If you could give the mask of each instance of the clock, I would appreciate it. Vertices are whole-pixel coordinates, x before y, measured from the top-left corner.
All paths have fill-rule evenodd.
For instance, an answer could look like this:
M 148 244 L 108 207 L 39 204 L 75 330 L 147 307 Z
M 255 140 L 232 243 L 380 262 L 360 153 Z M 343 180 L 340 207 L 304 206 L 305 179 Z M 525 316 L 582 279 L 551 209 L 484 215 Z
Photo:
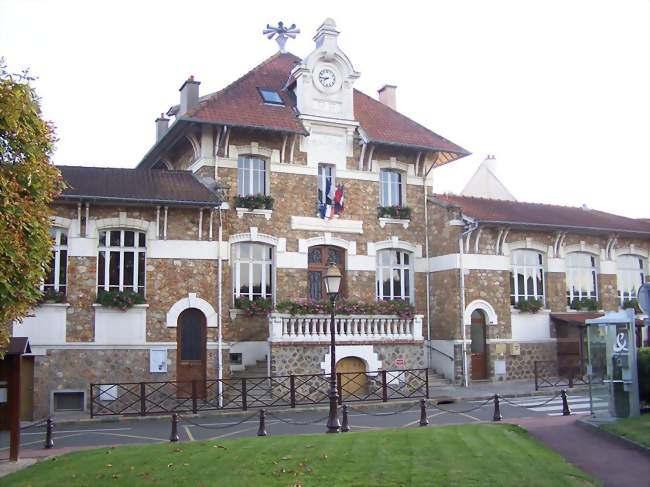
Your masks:
M 321 85 L 325 88 L 331 88 L 335 85 L 336 81 L 336 74 L 332 69 L 328 68 L 324 68 L 320 70 L 318 76 L 318 80 Z

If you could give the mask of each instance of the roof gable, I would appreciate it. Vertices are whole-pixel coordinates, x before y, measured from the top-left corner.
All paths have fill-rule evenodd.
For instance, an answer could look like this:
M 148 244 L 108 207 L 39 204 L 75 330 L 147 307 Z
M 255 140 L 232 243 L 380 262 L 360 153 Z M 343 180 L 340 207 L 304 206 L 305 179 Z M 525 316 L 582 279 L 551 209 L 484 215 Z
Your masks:
M 206 96 L 201 99 L 198 107 L 179 118 L 183 120 L 188 120 L 298 133 L 308 135 L 296 111 L 294 95 L 285 89 L 292 69 L 301 59 L 290 53 L 276 53 L 240 78 L 218 92 Z M 354 114 L 370 142 L 411 147 L 415 149 L 448 152 L 461 157 L 470 154 L 466 150 L 360 91 L 354 89 Z M 264 103 L 259 92 L 258 88 L 267 88 L 277 91 L 284 102 L 284 106 Z

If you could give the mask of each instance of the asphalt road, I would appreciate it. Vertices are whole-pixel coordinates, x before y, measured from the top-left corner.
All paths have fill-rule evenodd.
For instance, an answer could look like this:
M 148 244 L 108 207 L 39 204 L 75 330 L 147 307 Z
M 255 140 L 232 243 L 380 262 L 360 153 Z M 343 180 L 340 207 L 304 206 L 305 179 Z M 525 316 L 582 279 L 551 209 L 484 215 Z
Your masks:
M 55 425 L 53 438 L 56 448 L 101 446 L 168 442 L 171 430 L 171 416 L 142 418 L 107 418 L 95 421 L 85 421 Z M 180 441 L 212 440 L 222 438 L 252 437 L 257 434 L 259 422 L 258 412 L 252 410 L 241 414 L 214 416 L 180 416 L 178 432 Z M 416 401 L 402 403 L 385 404 L 378 408 L 358 403 L 349 405 L 349 422 L 351 431 L 359 431 L 390 428 L 419 427 L 420 409 Z M 297 410 L 278 410 L 268 409 L 266 413 L 266 428 L 269 435 L 286 435 L 324 433 L 328 409 L 305 411 Z M 494 410 L 492 401 L 482 406 L 483 401 L 465 401 L 452 404 L 428 405 L 427 414 L 431 426 L 472 423 L 492 421 Z M 501 413 L 504 419 L 561 415 L 562 406 L 559 398 L 549 397 L 535 397 L 510 399 L 511 403 L 501 400 Z M 45 438 L 45 426 L 22 429 L 21 444 L 23 449 L 34 450 L 42 448 Z M 0 458 L 7 455 L 9 437 L 8 432 L 0 432 Z M 572 397 L 577 412 L 586 412 L 585 398 Z

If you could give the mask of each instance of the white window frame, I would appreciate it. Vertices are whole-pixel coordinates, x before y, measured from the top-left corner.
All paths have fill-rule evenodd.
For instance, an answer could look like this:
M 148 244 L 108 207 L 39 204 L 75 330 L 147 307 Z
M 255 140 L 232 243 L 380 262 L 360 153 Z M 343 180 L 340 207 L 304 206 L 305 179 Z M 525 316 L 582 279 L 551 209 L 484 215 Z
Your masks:
M 405 300 L 412 303 L 414 294 L 414 278 L 413 253 L 397 248 L 377 250 L 376 267 L 376 297 L 378 301 L 385 300 L 394 300 L 398 299 Z M 385 297 L 383 286 L 383 277 L 387 271 L 391 277 L 390 281 L 390 295 Z M 394 282 L 392 278 L 393 271 L 397 271 L 400 276 L 400 291 L 396 293 L 394 287 Z M 391 263 L 387 265 L 382 264 L 382 254 L 391 253 Z M 397 264 L 397 254 L 401 254 L 401 263 Z M 408 264 L 403 264 L 405 255 L 408 256 Z M 409 292 L 407 296 L 405 288 L 408 281 Z M 408 271 L 408 279 L 405 278 L 405 271 Z
M 634 288 L 627 285 L 633 281 L 635 277 L 640 277 L 640 284 L 645 283 L 645 279 L 647 266 L 647 261 L 643 256 L 635 254 L 622 254 L 617 256 L 616 265 L 617 263 L 617 292 L 620 306 L 622 306 L 625 300 L 636 299 L 639 286 L 639 282 L 637 281 Z M 622 265 L 621 260 L 625 258 L 631 258 L 635 260 L 636 265 L 640 265 L 640 267 L 630 265 L 628 266 Z M 624 286 L 628 286 L 627 289 L 623 289 Z
M 55 278 L 53 283 L 46 282 L 45 278 L 41 283 L 40 288 L 41 292 L 50 289 L 54 289 L 55 292 L 62 292 L 65 294 L 67 287 L 67 273 L 68 269 L 67 260 L 67 252 L 68 248 L 67 243 L 68 233 L 66 229 L 56 227 L 52 227 L 50 233 L 53 238 L 51 264 L 54 268 L 53 277 Z M 62 250 L 66 252 L 66 258 L 65 272 L 62 276 L 61 267 L 62 258 L 61 254 Z M 61 244 L 61 236 L 65 234 L 66 240 L 66 244 Z
M 566 267 L 566 285 L 567 301 L 569 305 L 575 299 L 598 299 L 598 257 L 588 252 L 571 252 L 565 255 Z M 593 292 L 584 293 L 579 289 L 574 293 L 574 289 L 577 278 L 585 277 L 588 272 L 590 275 L 590 281 L 593 285 Z M 585 256 L 589 258 L 591 263 L 590 265 L 582 265 L 572 259 L 579 256 Z M 584 274 L 584 276 L 579 275 Z
M 264 157 L 249 155 L 243 155 L 238 157 L 237 172 L 237 195 L 244 196 L 269 195 L 269 186 L 268 173 L 269 171 L 268 162 Z M 262 182 L 263 186 L 260 191 L 256 192 L 253 191 L 256 179 Z M 253 168 L 252 165 L 254 161 L 262 163 L 263 170 Z M 244 183 L 246 179 L 251 191 L 244 191 Z
M 125 290 L 130 290 L 146 296 L 146 270 L 144 274 L 144 282 L 140 283 L 138 279 L 139 271 L 139 254 L 144 252 L 144 265 L 146 269 L 146 245 L 147 239 L 146 232 L 127 228 L 114 228 L 99 231 L 99 241 L 101 241 L 101 234 L 105 232 L 105 245 L 98 244 L 98 252 L 97 287 L 98 291 L 109 291 L 116 290 L 121 292 Z M 118 285 L 110 285 L 110 252 L 119 252 L 119 264 L 120 268 Z M 134 253 L 133 276 L 133 285 L 124 285 L 124 255 L 127 253 Z M 104 283 L 99 283 L 99 257 L 104 251 Z M 120 232 L 120 246 L 111 246 L 110 241 L 110 236 L 112 232 Z M 125 232 L 134 232 L 134 245 L 126 247 L 124 243 L 125 239 Z M 145 247 L 140 247 L 140 235 L 145 235 Z
M 336 166 L 331 164 L 318 164 L 318 175 L 317 188 L 323 196 L 323 201 L 319 198 L 317 192 L 318 204 L 327 204 L 327 196 L 325 193 L 327 185 L 327 176 L 324 169 L 331 169 L 331 184 L 332 188 L 336 189 Z M 334 204 L 333 199 L 330 204 Z
M 379 177 L 380 189 L 379 193 L 380 199 L 380 206 L 385 207 L 401 206 L 402 207 L 406 206 L 405 190 L 406 174 L 402 171 L 395 169 L 380 169 L 380 179 Z M 392 194 L 395 192 L 392 190 L 393 184 L 389 181 L 385 181 L 384 176 L 388 174 L 395 174 L 399 176 L 399 189 L 398 194 Z M 385 192 L 385 188 L 387 188 L 388 193 Z
M 235 299 L 246 298 L 250 300 L 261 299 L 274 299 L 275 283 L 275 274 L 276 266 L 274 260 L 275 252 L 273 246 L 264 243 L 248 241 L 250 242 L 241 242 L 233 245 L 231 249 L 233 266 L 233 303 Z M 248 294 L 241 294 L 241 264 L 248 264 L 248 273 L 249 283 L 253 283 L 253 266 L 261 266 L 261 275 L 262 279 L 261 286 L 261 292 L 258 296 L 253 293 L 253 286 L 249 286 Z M 253 246 L 260 246 L 265 248 L 264 255 L 270 249 L 270 257 L 260 259 L 253 257 Z M 250 257 L 246 258 L 241 258 L 241 248 L 246 245 L 251 245 Z M 266 291 L 266 284 L 270 282 L 270 295 Z
M 528 249 L 516 249 L 512 251 L 511 257 L 512 261 L 511 266 L 511 291 L 510 293 L 511 303 L 517 304 L 521 298 L 526 299 L 533 298 L 538 299 L 545 304 L 545 292 L 546 288 L 544 262 L 544 254 L 536 250 Z M 516 258 L 519 253 L 526 253 L 535 254 L 541 262 L 533 265 L 527 264 L 516 264 Z M 519 284 L 517 276 L 520 271 L 524 276 L 524 287 L 523 294 L 519 289 Z M 537 273 L 541 271 L 542 293 L 538 292 L 537 279 Z M 528 278 L 533 276 L 533 290 L 528 290 Z

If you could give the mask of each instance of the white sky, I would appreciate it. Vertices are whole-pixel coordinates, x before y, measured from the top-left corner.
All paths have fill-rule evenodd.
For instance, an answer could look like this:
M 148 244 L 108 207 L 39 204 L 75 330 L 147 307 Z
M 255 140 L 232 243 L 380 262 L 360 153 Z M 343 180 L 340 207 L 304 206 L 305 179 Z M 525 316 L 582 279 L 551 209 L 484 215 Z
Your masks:
M 426 2 L 298 1 L 113 1 L 108 2 L 74 1 L 0 0 L 0 52 L 13 72 L 27 67 L 39 78 L 35 84 L 42 101 L 44 115 L 57 126 L 58 144 L 55 163 L 134 167 L 154 141 L 154 118 L 178 100 L 178 87 L 192 73 L 201 83 L 201 95 L 222 88 L 276 51 L 276 44 L 260 35 L 266 23 L 296 23 L 304 32 L 287 46 L 291 52 L 303 57 L 312 50 L 315 30 L 327 16 L 334 18 L 341 33 L 338 41 L 362 76 L 354 86 L 374 96 L 383 83 L 397 84 L 398 110 L 474 153 L 436 171 L 435 192 L 459 192 L 487 153 L 497 155 L 499 177 L 519 200 L 591 207 L 633 217 L 650 217 L 650 4 L 647 0 L 435 1 Z

